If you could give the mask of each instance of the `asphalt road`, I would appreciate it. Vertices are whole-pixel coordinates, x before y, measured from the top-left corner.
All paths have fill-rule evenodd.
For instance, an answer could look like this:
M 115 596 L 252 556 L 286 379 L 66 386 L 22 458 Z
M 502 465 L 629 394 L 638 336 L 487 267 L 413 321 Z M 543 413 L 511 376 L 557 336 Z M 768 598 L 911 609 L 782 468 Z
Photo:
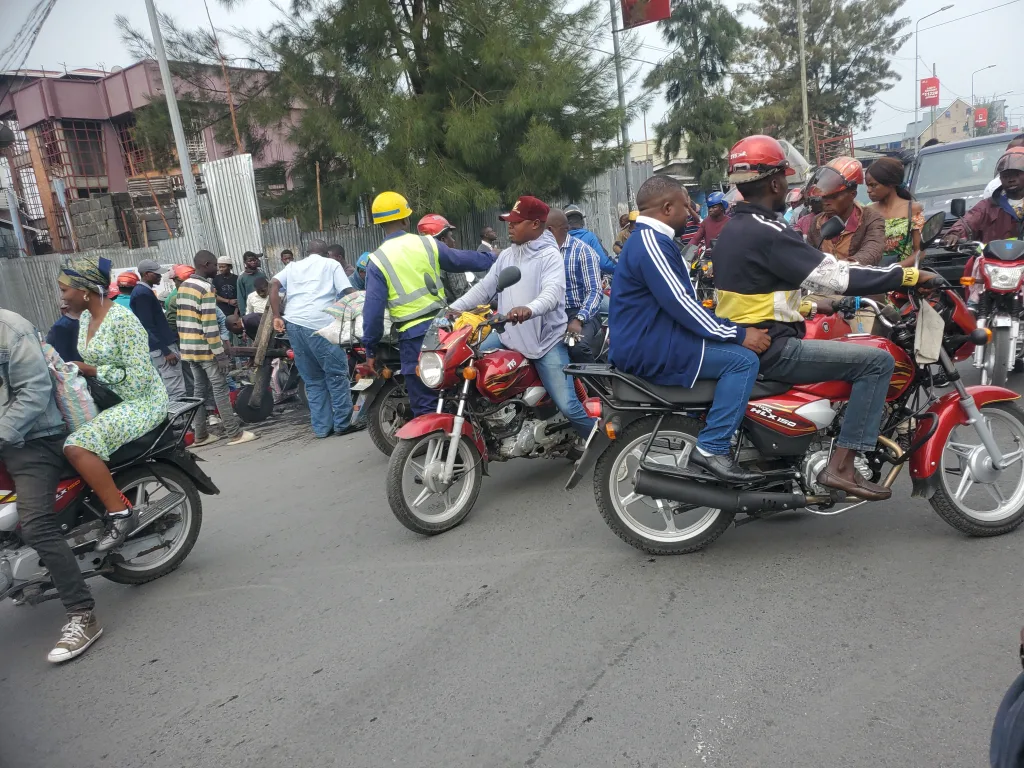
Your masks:
M 205 454 L 223 495 L 204 499 L 206 516 L 199 543 L 179 571 L 139 589 L 92 581 L 106 633 L 87 655 L 60 668 L 44 661 L 62 622 L 61 606 L 0 607 L 0 760 L 2 768 L 391 766 L 440 768 L 726 766 L 957 768 L 986 765 L 993 711 L 1019 668 L 1016 635 L 1023 622 L 1021 532 L 996 539 L 968 539 L 951 529 L 901 481 L 893 500 L 831 519 L 799 514 L 732 529 L 703 554 L 654 560 L 620 542 L 598 516 L 589 484 L 565 493 L 566 461 L 522 461 L 494 468 L 474 513 L 460 528 L 433 539 L 420 538 L 399 525 L 385 503 L 385 462 L 364 434 L 315 442 L 304 427 L 285 424 L 265 430 L 263 440 L 237 449 L 210 447 Z

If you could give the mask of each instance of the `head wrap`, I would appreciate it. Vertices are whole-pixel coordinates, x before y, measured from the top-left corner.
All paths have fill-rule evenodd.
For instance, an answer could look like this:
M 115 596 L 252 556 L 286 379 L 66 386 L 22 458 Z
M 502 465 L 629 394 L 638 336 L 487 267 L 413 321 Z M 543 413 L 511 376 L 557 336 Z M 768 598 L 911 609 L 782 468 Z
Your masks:
M 82 257 L 68 260 L 62 267 L 58 282 L 63 285 L 82 290 L 94 292 L 102 296 L 106 293 L 111 283 L 110 273 L 111 263 L 108 258 Z

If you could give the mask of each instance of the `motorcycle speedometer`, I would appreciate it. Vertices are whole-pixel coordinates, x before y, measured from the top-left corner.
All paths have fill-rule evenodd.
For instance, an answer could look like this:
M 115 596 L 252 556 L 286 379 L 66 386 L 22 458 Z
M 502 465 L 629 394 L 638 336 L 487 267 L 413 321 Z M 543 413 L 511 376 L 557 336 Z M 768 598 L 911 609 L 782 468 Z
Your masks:
M 419 364 L 419 376 L 424 385 L 430 388 L 435 389 L 441 387 L 444 380 L 444 363 L 442 355 L 436 352 L 423 352 L 420 357 Z

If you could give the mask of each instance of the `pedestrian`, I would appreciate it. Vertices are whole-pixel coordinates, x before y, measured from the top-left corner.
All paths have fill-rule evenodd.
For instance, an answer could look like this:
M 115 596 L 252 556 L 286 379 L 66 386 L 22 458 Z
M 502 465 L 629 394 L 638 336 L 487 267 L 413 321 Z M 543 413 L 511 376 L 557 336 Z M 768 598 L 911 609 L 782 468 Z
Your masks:
M 5 394 L 0 399 L 0 456 L 17 489 L 17 509 L 23 542 L 35 550 L 63 604 L 68 617 L 59 639 L 46 658 L 53 663 L 67 661 L 84 653 L 103 632 L 94 614 L 94 600 L 74 554 L 58 527 L 54 507 L 58 483 L 66 467 L 62 450 L 66 428 L 56 402 L 47 364 L 37 340 L 35 328 L 24 317 L 0 308 L 0 356 L 4 361 L 4 380 L 0 387 Z
M 683 233 L 680 237 L 681 242 L 685 245 L 691 244 L 699 229 L 702 222 L 699 210 L 693 202 L 685 188 L 684 189 L 685 198 L 689 213 Z
M 230 316 L 236 312 L 239 306 L 237 285 L 239 276 L 233 273 L 233 264 L 230 257 L 224 256 L 217 259 L 217 273 L 212 282 L 216 295 L 217 305 L 225 315 Z
M 283 249 L 280 254 L 280 259 L 283 266 L 286 266 L 294 261 L 294 256 L 293 252 L 289 249 Z
M 358 291 L 365 291 L 365 284 L 366 270 L 371 256 L 370 252 L 364 252 L 356 261 L 354 273 L 350 278 L 351 285 Z
M 237 445 L 257 439 L 257 435 L 242 428 L 241 422 L 232 409 L 226 377 L 230 367 L 230 358 L 222 340 L 216 314 L 217 304 L 212 282 L 218 271 L 218 261 L 210 251 L 202 250 L 194 256 L 195 273 L 179 287 L 177 299 L 177 322 L 182 359 L 190 365 L 194 380 L 194 396 L 205 401 L 208 393 L 212 392 L 229 445 Z M 196 448 L 220 440 L 218 435 L 210 434 L 206 420 L 197 417 L 194 423 Z
M 178 291 L 182 283 L 194 274 L 195 270 L 192 266 L 181 264 L 173 265 L 171 272 L 174 287 L 164 301 L 164 310 L 168 325 L 174 335 L 175 341 L 180 351 L 180 342 L 177 327 L 177 299 Z M 182 361 L 181 365 L 185 387 L 186 397 L 192 397 L 194 393 L 194 382 L 191 367 Z
M 262 276 L 256 279 L 254 291 L 246 297 L 246 305 L 248 312 L 242 319 L 246 335 L 252 340 L 255 340 L 262 317 L 269 303 L 269 280 Z
M 327 256 L 341 264 L 345 272 L 346 276 L 350 278 L 354 272 L 354 268 L 346 262 L 345 257 L 346 253 L 344 247 L 339 244 L 333 244 L 328 246 L 327 252 Z
M 159 285 L 167 268 L 152 260 L 147 259 L 139 262 L 138 271 L 142 278 L 131 293 L 130 308 L 147 332 L 150 355 L 157 370 L 166 388 L 170 401 L 179 401 L 186 397 L 186 391 L 176 336 L 171 330 L 160 302 L 156 296 L 154 288 Z
M 599 256 L 602 274 L 610 275 L 614 273 L 616 263 L 608 255 L 596 234 L 585 227 L 585 216 L 582 210 L 576 204 L 565 207 L 564 212 L 570 227 L 569 234 L 592 248 Z
M 46 342 L 51 345 L 65 362 L 73 362 L 82 359 L 77 347 L 79 328 L 79 314 L 72 311 L 62 302 L 61 309 L 62 315 L 50 329 L 46 337 Z
M 138 275 L 131 271 L 127 271 L 120 274 L 116 280 L 117 293 L 114 298 L 114 302 L 125 308 L 130 310 L 130 298 L 131 294 L 138 282 Z
M 273 278 L 270 289 L 270 304 L 274 317 L 274 328 L 279 334 L 286 330 L 300 375 L 304 382 L 314 436 L 322 439 L 334 434 L 342 435 L 357 431 L 365 426 L 351 424 L 352 406 L 347 356 L 344 349 L 315 333 L 335 320 L 323 310 L 353 289 L 339 260 L 327 256 L 328 246 L 323 240 L 313 240 L 309 246 L 309 252 L 305 259 L 290 264 Z M 282 291 L 287 292 L 287 306 L 282 317 L 280 297 Z
M 494 256 L 497 256 L 499 250 L 497 247 L 498 236 L 494 228 L 488 225 L 482 228 L 481 233 L 481 242 L 477 249 L 480 252 Z
M 639 212 L 635 210 L 620 216 L 620 230 L 613 245 L 613 250 L 617 257 L 621 252 L 622 248 L 632 232 Z
M 249 295 L 255 291 L 255 282 L 261 278 L 266 279 L 266 275 L 260 268 L 260 256 L 248 250 L 243 256 L 244 271 L 238 276 L 236 288 L 237 292 L 238 315 L 243 318 L 251 311 L 247 304 Z

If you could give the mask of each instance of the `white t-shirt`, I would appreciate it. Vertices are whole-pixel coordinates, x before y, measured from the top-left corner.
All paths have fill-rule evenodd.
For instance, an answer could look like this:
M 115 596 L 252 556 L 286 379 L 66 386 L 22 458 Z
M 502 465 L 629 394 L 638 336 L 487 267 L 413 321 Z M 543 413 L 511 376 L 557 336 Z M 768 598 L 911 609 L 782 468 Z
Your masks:
M 304 259 L 290 263 L 274 277 L 288 295 L 283 318 L 288 322 L 316 331 L 332 323 L 334 318 L 322 311 L 340 298 L 342 291 L 352 287 L 341 265 L 332 259 L 316 254 L 311 254 Z

